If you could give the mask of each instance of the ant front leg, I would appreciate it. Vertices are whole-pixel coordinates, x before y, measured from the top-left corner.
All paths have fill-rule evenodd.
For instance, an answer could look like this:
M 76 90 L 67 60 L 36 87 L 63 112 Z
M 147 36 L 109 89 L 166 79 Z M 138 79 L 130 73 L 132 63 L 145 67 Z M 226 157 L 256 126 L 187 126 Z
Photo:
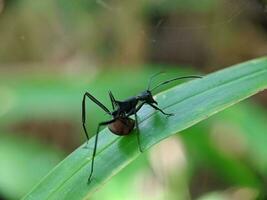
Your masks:
M 91 181 L 92 175 L 93 175 L 94 167 L 94 161 L 96 153 L 97 148 L 98 138 L 101 125 L 102 126 L 110 124 L 116 121 L 116 118 L 113 119 L 105 122 L 98 123 L 100 124 L 98 125 L 96 134 L 95 138 L 95 142 L 93 151 L 91 165 L 91 169 L 90 174 L 88 180 L 88 185 Z
M 87 92 L 85 92 L 84 96 L 83 94 L 82 109 L 82 123 L 85 135 L 86 135 L 87 141 L 87 145 L 88 143 L 89 137 L 86 127 L 85 122 L 86 124 L 86 97 L 87 97 L 101 108 L 108 114 L 110 114 L 110 112 L 106 106 L 105 106 L 94 97 L 94 96 Z
M 165 113 L 163 110 L 152 104 L 149 104 L 150 106 L 159 111 L 163 114 L 167 116 L 167 117 L 174 116 L 174 113 Z

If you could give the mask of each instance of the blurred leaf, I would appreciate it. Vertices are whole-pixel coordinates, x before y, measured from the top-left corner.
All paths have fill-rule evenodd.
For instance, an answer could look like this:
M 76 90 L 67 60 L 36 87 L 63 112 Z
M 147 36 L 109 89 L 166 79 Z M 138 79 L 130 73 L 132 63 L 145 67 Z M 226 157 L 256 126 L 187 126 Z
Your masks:
M 18 199 L 22 197 L 25 193 L 27 191 L 35 185 L 40 179 L 43 176 L 60 161 L 63 157 L 63 153 L 57 149 L 43 145 L 36 141 L 31 139 L 27 139 L 17 136 L 5 134 L 5 136 L 1 131 L 0 138 L 0 158 L 1 162 L 0 167 L 0 193 L 4 195 L 10 199 Z
M 240 64 L 235 66 L 209 75 L 200 80 L 191 81 L 161 93 L 156 96 L 159 106 L 167 112 L 174 112 L 176 115 L 167 119 L 159 113 L 148 107 L 144 107 L 138 114 L 139 118 L 141 134 L 141 139 L 143 147 L 147 148 L 167 137 L 187 128 L 232 105 L 262 90 L 267 87 L 267 58 L 262 58 Z M 127 137 L 118 137 L 111 134 L 106 128 L 100 133 L 98 152 L 95 165 L 94 178 L 89 186 L 86 184 L 91 160 L 90 154 L 93 150 L 94 140 L 90 140 L 88 147 L 90 148 L 85 150 L 84 145 L 71 154 L 48 174 L 24 199 L 82 199 L 89 195 L 97 189 L 109 178 L 116 173 L 139 155 L 135 133 Z
M 213 176 L 219 183 L 223 183 L 226 185 L 243 185 L 259 188 L 261 183 L 258 177 L 251 168 L 239 159 L 234 157 L 234 153 L 230 155 L 224 152 L 218 147 L 216 142 L 212 140 L 212 134 L 209 132 L 216 123 L 214 120 L 209 120 L 209 122 L 200 124 L 187 130 L 181 135 L 185 143 L 190 156 L 188 159 L 192 162 L 191 166 L 194 170 L 193 176 L 199 174 L 201 170 L 206 169 L 210 175 L 213 174 Z M 211 180 L 206 183 L 208 185 L 201 187 L 208 189 L 213 182 Z M 228 152 L 232 145 L 228 143 L 223 144 L 228 147 Z M 223 117 L 222 115 L 218 116 L 218 121 L 222 121 Z M 191 178 L 197 181 L 201 181 L 194 176 Z M 225 133 L 223 130 L 219 133 L 221 134 Z
M 267 137 L 266 133 L 267 127 L 267 116 L 263 108 L 260 107 L 251 103 L 242 103 L 223 112 L 219 115 L 208 120 L 205 126 L 197 126 L 190 129 L 183 135 L 189 145 L 196 150 L 197 156 L 195 157 L 202 158 L 208 157 L 205 148 L 210 148 L 214 151 L 220 151 L 221 149 L 215 144 L 210 142 L 211 135 L 200 135 L 195 133 L 200 131 L 196 129 L 204 129 L 202 132 L 209 133 L 215 132 L 214 127 L 220 125 L 220 133 L 223 132 L 228 137 L 235 139 L 237 135 L 237 141 L 230 141 L 224 146 L 233 149 L 233 144 L 236 150 L 241 151 L 239 156 L 246 155 L 246 159 L 253 166 L 254 170 L 257 170 L 262 176 L 266 176 L 267 164 L 267 160 L 266 156 L 267 152 L 266 145 Z M 223 169 L 223 165 L 217 163 L 214 169 L 217 171 L 224 171 L 229 170 L 228 175 L 224 174 L 224 177 L 231 177 L 233 182 L 239 182 L 246 179 L 254 172 L 244 173 L 244 165 L 240 168 L 236 168 L 237 170 L 232 169 L 229 165 Z M 228 154 L 224 152 L 220 152 L 220 156 L 212 160 L 216 163 L 216 160 L 221 158 L 230 160 L 236 165 L 240 165 L 236 159 L 223 154 Z M 199 143 L 202 143 L 203 137 L 207 146 L 203 149 L 199 147 Z M 190 135 L 195 138 L 195 140 L 190 139 Z M 244 184 L 254 181 L 245 181 Z M 202 138 L 196 139 L 198 136 Z M 236 177 L 240 174 L 240 178 Z

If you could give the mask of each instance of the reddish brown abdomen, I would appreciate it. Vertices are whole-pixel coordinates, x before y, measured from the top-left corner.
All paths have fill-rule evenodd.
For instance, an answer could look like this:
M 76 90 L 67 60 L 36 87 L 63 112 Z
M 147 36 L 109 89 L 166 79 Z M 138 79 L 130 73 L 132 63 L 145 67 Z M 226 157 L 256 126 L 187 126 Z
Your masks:
M 130 134 L 130 133 L 133 129 L 134 128 L 135 122 L 133 119 L 129 118 L 120 118 L 118 119 L 114 122 L 110 124 L 109 125 L 108 127 L 111 132 L 117 135 L 122 136 Z

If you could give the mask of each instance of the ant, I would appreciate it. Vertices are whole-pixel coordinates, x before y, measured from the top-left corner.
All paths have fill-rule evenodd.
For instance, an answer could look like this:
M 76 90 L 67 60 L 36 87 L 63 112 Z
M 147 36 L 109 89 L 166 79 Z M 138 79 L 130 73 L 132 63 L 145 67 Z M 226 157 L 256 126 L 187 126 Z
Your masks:
M 86 97 L 87 97 L 101 108 L 105 112 L 113 118 L 108 121 L 106 121 L 99 123 L 97 129 L 92 157 L 91 168 L 90 174 L 88 180 L 88 184 L 90 183 L 93 174 L 94 166 L 94 159 L 96 154 L 98 139 L 99 132 L 101 126 L 108 126 L 109 130 L 113 133 L 117 135 L 122 136 L 129 135 L 136 125 L 137 133 L 137 139 L 140 152 L 144 152 L 143 151 L 140 144 L 139 132 L 140 133 L 138 124 L 137 113 L 142 107 L 146 104 L 152 107 L 168 117 L 175 115 L 172 113 L 165 113 L 161 108 L 157 107 L 158 103 L 152 96 L 152 91 L 160 87 L 161 86 L 176 80 L 188 78 L 203 78 L 200 76 L 194 76 L 196 75 L 178 77 L 173 79 L 167 80 L 150 89 L 152 80 L 158 75 L 163 72 L 160 72 L 150 77 L 147 89 L 136 96 L 131 97 L 123 101 L 116 100 L 113 95 L 111 91 L 109 91 L 109 95 L 113 110 L 111 111 L 99 101 L 95 97 L 86 91 L 83 96 L 82 107 L 82 121 L 83 127 L 87 140 L 87 145 L 89 138 L 85 124 L 86 120 Z M 134 119 L 130 118 L 134 114 Z

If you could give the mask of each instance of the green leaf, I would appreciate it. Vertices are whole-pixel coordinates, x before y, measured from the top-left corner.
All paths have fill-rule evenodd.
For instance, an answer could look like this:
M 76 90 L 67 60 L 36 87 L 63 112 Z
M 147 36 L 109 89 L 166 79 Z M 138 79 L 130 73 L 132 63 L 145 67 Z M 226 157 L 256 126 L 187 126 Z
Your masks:
M 28 190 L 32 188 L 35 184 L 57 164 L 64 156 L 63 152 L 51 146 L 45 145 L 38 141 L 34 139 L 30 139 L 24 136 L 19 136 L 9 132 L 8 133 L 1 130 L 0 133 L 0 158 L 1 162 L 0 169 L 0 188 L 1 194 L 8 199 L 18 199 L 25 195 Z
M 147 149 L 161 140 L 187 128 L 232 105 L 266 88 L 267 86 L 267 58 L 260 58 L 231 67 L 208 75 L 203 78 L 190 81 L 172 88 L 155 96 L 160 108 L 169 113 L 175 113 L 175 116 L 167 118 L 160 113 L 147 106 L 146 106 L 138 112 L 139 124 L 141 135 L 141 142 L 144 149 Z M 87 179 L 89 175 L 91 158 L 94 142 L 94 137 L 89 141 L 88 148 L 84 148 L 85 144 L 80 147 L 71 154 L 50 172 L 24 199 L 82 199 L 87 197 L 98 189 L 111 177 L 117 173 L 140 154 L 137 143 L 135 130 L 130 136 L 120 137 L 111 134 L 108 129 L 104 129 L 100 134 L 92 182 L 87 186 Z

